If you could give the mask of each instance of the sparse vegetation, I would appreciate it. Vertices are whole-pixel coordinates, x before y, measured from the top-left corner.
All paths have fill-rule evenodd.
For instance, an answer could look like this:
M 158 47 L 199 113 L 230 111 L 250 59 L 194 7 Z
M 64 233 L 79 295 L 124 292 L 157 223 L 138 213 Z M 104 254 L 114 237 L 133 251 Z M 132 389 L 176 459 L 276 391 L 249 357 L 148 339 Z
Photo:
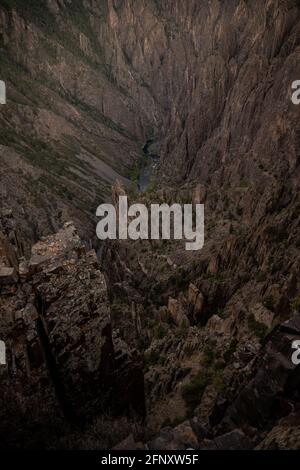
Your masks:
M 280 243 L 284 241 L 288 238 L 288 232 L 285 226 L 281 226 L 275 225 L 277 226 L 271 226 L 271 225 L 266 228 L 266 233 L 270 238 L 273 242 Z
M 265 282 L 266 280 L 266 273 L 262 271 L 258 271 L 256 275 L 256 281 L 259 282 Z
M 223 356 L 226 363 L 228 363 L 232 356 L 236 350 L 236 349 L 238 342 L 236 338 L 232 339 L 228 348 L 224 353 Z
M 223 363 L 221 368 L 219 363 L 218 366 L 213 368 L 204 369 L 200 371 L 192 378 L 190 382 L 184 385 L 181 392 L 184 400 L 187 406 L 187 412 L 188 416 L 192 416 L 195 409 L 200 403 L 205 390 L 208 385 L 213 385 L 219 392 L 223 387 L 224 385 L 222 381 L 223 369 Z
M 272 296 L 268 296 L 266 297 L 265 297 L 263 301 L 263 305 L 268 309 L 272 311 L 274 310 L 274 301 Z
M 163 339 L 167 334 L 167 326 L 165 324 L 161 323 L 155 328 L 154 333 L 154 338 L 159 339 Z
M 225 318 L 225 311 L 223 309 L 219 308 L 218 307 L 217 314 L 218 316 L 223 319 Z
M 290 306 L 293 311 L 298 311 L 300 308 L 300 294 L 297 295 L 297 296 L 293 298 L 290 302 Z
M 158 352 L 153 350 L 149 350 L 151 351 L 145 353 L 144 356 L 144 364 L 146 368 L 147 368 L 159 362 L 160 358 L 160 356 Z
M 188 332 L 188 328 L 186 324 L 184 324 L 180 327 L 176 328 L 175 334 L 175 338 L 176 337 L 181 339 L 186 337 Z
M 205 389 L 211 380 L 211 376 L 209 372 L 205 371 L 200 371 L 196 376 L 192 378 L 190 382 L 183 386 L 182 391 L 182 396 L 185 401 L 189 411 L 192 412 L 200 402 Z
M 206 345 L 203 350 L 203 363 L 205 367 L 210 367 L 213 363 L 215 359 L 215 353 L 214 348 L 210 345 Z
M 239 278 L 242 284 L 245 284 L 251 280 L 251 275 L 249 273 L 245 272 L 239 275 Z
M 248 180 L 244 179 L 241 179 L 240 183 L 240 187 L 243 188 L 248 188 L 249 184 Z
M 253 333 L 261 340 L 265 337 L 267 332 L 267 326 L 259 322 L 257 322 L 253 314 L 252 314 L 248 316 L 248 321 L 247 319 L 248 326 Z

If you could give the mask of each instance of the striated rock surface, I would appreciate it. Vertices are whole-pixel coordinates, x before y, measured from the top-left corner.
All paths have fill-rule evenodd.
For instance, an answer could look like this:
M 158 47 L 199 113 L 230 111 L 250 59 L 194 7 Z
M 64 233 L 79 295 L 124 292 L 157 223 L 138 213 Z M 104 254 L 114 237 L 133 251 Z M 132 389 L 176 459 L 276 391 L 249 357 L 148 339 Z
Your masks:
M 119 448 L 198 449 L 299 448 L 299 368 L 291 361 L 292 341 L 299 338 L 300 281 L 299 108 L 291 102 L 291 83 L 300 77 L 300 8 L 297 0 L 201 0 L 108 0 L 36 1 L 6 0 L 0 5 L 0 75 L 7 85 L 7 105 L 0 107 L 0 155 L 2 198 L 0 236 L 1 339 L 6 340 L 8 365 L 1 370 L 0 425 L 4 445 L 31 447 L 49 437 L 52 446 L 72 447 L 71 436 L 78 447 L 113 447 L 120 441 Z M 117 179 L 112 198 L 115 205 L 120 194 L 129 193 L 130 202 L 205 203 L 205 246 L 200 252 L 187 252 L 180 241 L 109 241 L 98 249 L 101 271 L 90 241 L 95 231 L 94 213 L 98 204 L 110 196 L 111 184 Z M 133 189 L 151 141 L 162 159 L 153 182 L 137 195 Z M 138 417 L 133 427 L 123 420 L 133 410 Z M 80 239 L 71 223 L 56 232 L 70 218 L 77 223 Z M 89 441 L 90 427 L 96 426 L 96 440 Z M 100 421 L 109 408 L 111 422 Z M 110 428 L 114 439 L 102 439 Z M 126 435 L 118 435 L 119 422 Z M 77 423 L 85 427 L 83 437 Z M 143 371 L 139 355 L 144 354 Z
M 150 0 L 106 0 L 99 3 L 89 0 L 27 2 L 15 0 L 3 2 L 0 8 L 1 57 L 0 73 L 7 86 L 7 105 L 0 108 L 1 144 L 0 150 L 5 200 L 13 210 L 28 240 L 37 241 L 38 237 L 55 230 L 65 221 L 73 218 L 85 239 L 93 234 L 92 216 L 99 202 L 108 196 L 111 182 L 134 176 L 132 170 L 141 158 L 144 143 L 153 136 L 160 142 L 161 180 L 184 182 L 188 179 L 197 182 L 192 199 L 202 201 L 211 193 L 207 206 L 223 208 L 228 198 L 248 219 L 261 217 L 266 209 L 279 204 L 298 183 L 299 110 L 291 102 L 291 84 L 299 74 L 299 6 L 296 0 L 253 1 L 233 0 L 228 4 L 220 1 Z

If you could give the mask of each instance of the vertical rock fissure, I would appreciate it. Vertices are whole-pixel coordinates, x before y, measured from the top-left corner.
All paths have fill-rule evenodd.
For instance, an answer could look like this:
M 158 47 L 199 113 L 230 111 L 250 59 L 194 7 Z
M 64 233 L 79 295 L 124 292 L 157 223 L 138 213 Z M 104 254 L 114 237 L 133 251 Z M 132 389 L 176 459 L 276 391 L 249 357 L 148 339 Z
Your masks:
M 45 308 L 43 300 L 38 292 L 36 292 L 36 308 L 39 316 L 36 321 L 36 328 L 40 344 L 44 358 L 46 367 L 55 392 L 56 399 L 61 409 L 63 416 L 69 421 L 74 421 L 75 417 L 74 413 L 70 404 L 67 399 L 63 384 L 60 377 L 56 361 L 52 351 L 48 335 L 44 326 L 43 319 L 44 312 Z

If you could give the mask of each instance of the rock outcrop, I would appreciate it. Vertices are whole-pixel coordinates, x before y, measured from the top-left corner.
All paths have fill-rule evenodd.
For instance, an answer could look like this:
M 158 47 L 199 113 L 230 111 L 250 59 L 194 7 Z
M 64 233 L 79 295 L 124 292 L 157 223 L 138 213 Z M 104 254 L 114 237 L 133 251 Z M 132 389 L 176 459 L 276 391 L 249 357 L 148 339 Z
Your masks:
M 77 425 L 88 422 L 104 413 L 108 414 L 135 413 L 141 420 L 145 415 L 142 364 L 138 353 L 133 351 L 113 333 L 105 279 L 100 270 L 95 251 L 87 249 L 80 239 L 73 224 L 67 222 L 63 229 L 33 246 L 26 279 L 11 279 L 10 284 L 1 285 L 1 338 L 6 344 L 7 365 L 1 368 L 1 393 L 0 404 L 1 426 L 1 445 L 21 445 L 21 439 L 30 440 L 32 445 L 46 444 L 46 436 L 52 433 L 60 435 L 59 425 L 65 431 L 69 425 Z M 31 436 L 25 436 L 32 427 Z

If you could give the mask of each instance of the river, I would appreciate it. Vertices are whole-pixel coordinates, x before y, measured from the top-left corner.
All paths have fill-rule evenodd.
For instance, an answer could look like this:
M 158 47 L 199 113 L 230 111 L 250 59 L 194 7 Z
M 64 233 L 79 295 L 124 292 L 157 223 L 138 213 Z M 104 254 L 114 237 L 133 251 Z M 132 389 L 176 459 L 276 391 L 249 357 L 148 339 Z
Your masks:
M 138 177 L 137 186 L 138 191 L 141 192 L 145 191 L 151 182 L 152 177 L 159 165 L 160 160 L 160 156 L 158 154 L 158 147 L 157 143 L 155 139 L 148 139 L 143 148 L 143 152 L 147 157 L 147 164 L 141 169 Z

